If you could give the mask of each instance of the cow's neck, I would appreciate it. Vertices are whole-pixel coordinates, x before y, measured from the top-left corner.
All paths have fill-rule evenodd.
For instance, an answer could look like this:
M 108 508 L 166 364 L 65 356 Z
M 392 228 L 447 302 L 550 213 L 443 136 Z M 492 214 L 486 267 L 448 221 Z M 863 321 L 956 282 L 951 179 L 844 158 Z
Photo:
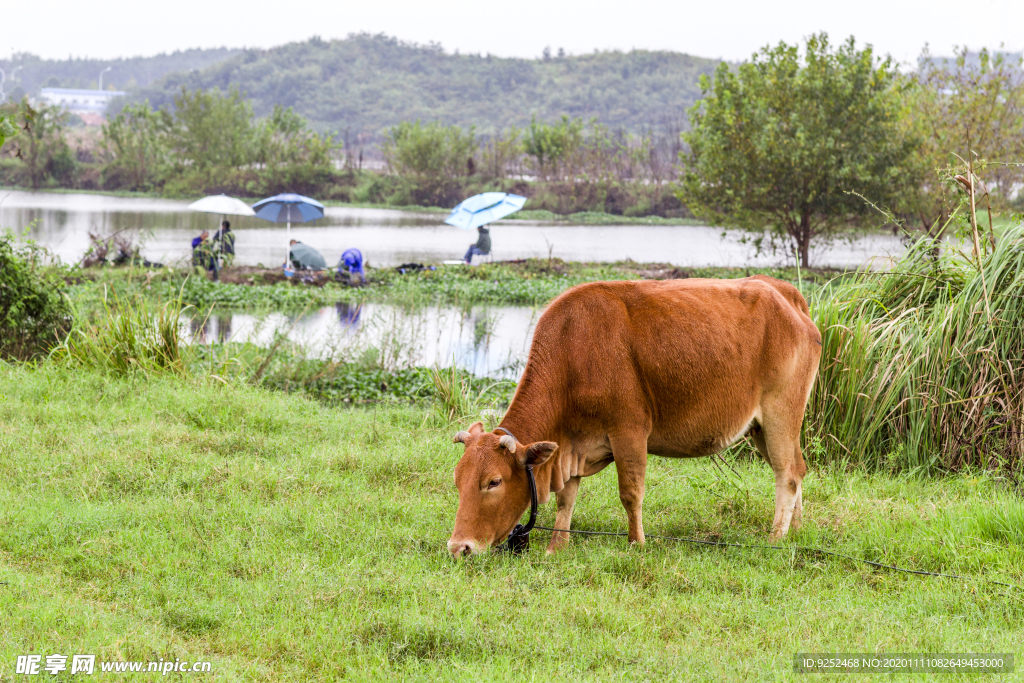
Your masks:
M 521 380 L 511 404 L 499 426 L 510 431 L 520 443 L 527 445 L 539 441 L 557 441 L 560 437 L 560 416 L 556 408 L 557 399 L 545 387 L 545 383 L 536 381 L 536 373 L 531 372 L 532 368 L 528 367 Z
M 551 441 L 559 444 L 559 450 L 556 455 L 534 470 L 541 502 L 546 502 L 549 491 L 562 489 L 562 477 L 552 477 L 554 467 L 558 467 L 559 456 L 566 455 L 571 448 L 562 430 L 563 422 L 561 414 L 557 410 L 562 404 L 550 389 L 552 383 L 538 380 L 537 373 L 528 365 L 520 382 L 513 400 L 500 424 L 501 427 L 510 431 L 521 444 L 527 445 L 539 441 Z

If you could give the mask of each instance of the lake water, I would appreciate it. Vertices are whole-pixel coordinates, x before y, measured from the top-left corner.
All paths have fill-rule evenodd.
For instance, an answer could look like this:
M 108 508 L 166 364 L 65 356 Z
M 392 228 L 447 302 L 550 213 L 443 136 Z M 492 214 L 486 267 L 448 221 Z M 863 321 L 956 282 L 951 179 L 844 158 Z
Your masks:
M 475 307 L 465 310 L 448 307 L 430 307 L 409 311 L 382 304 L 367 303 L 361 305 L 339 304 L 300 316 L 277 313 L 258 317 L 248 313 L 215 312 L 204 319 L 183 316 L 183 322 L 190 326 L 193 340 L 199 343 L 250 342 L 266 347 L 272 344 L 276 333 L 285 332 L 289 340 L 304 346 L 312 356 L 336 359 L 355 359 L 366 353 L 371 353 L 388 368 L 416 365 L 450 365 L 454 363 L 478 375 L 508 378 L 517 378 L 527 355 L 535 324 L 542 310 L 530 307 Z
M 90 243 L 89 232 L 104 235 L 122 230 L 142 241 L 144 257 L 160 263 L 186 262 L 190 255 L 190 240 L 204 229 L 215 231 L 221 217 L 187 210 L 188 201 L 91 195 L 0 191 L 0 226 L 20 231 L 28 227 L 29 237 L 50 248 L 65 262 L 78 263 Z M 493 258 L 499 260 L 549 256 L 575 261 L 617 261 L 629 258 L 641 262 L 667 262 L 680 266 L 769 266 L 787 263 L 784 255 L 756 255 L 752 247 L 740 242 L 740 233 L 723 236 L 721 228 L 670 225 L 566 226 L 524 221 L 503 221 L 492 226 Z M 379 209 L 328 207 L 324 219 L 291 227 L 292 237 L 318 248 L 332 265 L 346 248 L 360 248 L 371 265 L 392 266 L 407 262 L 438 262 L 461 257 L 477 235 L 443 224 L 444 215 Z M 254 218 L 230 217 L 236 235 L 237 265 L 276 265 L 284 262 L 286 246 L 285 226 Z M 889 234 L 877 234 L 811 251 L 814 265 L 843 267 L 860 266 L 875 258 L 876 264 L 903 251 L 899 239 Z

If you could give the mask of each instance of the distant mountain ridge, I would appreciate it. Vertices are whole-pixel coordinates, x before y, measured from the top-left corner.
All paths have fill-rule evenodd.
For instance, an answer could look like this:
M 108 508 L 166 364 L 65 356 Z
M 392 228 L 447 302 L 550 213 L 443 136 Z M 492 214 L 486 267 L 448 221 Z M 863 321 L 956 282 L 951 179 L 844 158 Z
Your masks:
M 168 105 L 182 88 L 238 88 L 251 98 L 257 115 L 267 115 L 276 104 L 293 107 L 318 130 L 350 135 L 354 139 L 377 142 L 388 127 L 404 120 L 438 120 L 446 124 L 473 125 L 484 135 L 512 125 L 526 126 L 534 114 L 549 122 L 563 115 L 586 118 L 595 117 L 610 128 L 636 132 L 672 120 L 678 122 L 686 109 L 699 98 L 699 76 L 713 71 L 719 61 L 670 52 L 598 52 L 584 55 L 527 59 L 445 53 L 438 45 L 415 45 L 382 35 L 359 34 L 340 40 L 325 41 L 318 38 L 265 50 L 245 50 L 196 71 L 170 73 L 149 86 L 130 90 L 132 101 L 148 100 L 154 106 Z
M 133 90 L 150 85 L 172 72 L 179 72 L 206 68 L 237 55 L 242 50 L 226 48 L 210 49 L 193 49 L 147 57 L 138 57 L 114 59 L 69 58 L 65 60 L 47 60 L 31 54 L 19 54 L 10 59 L 0 59 L 0 67 L 5 70 L 7 77 L 5 89 L 10 96 L 16 87 L 26 93 L 35 96 L 42 86 L 96 89 L 100 71 L 112 66 L 110 71 L 104 74 L 104 88 L 110 87 L 121 90 Z M 24 67 L 17 71 L 17 75 L 12 78 L 12 74 L 19 66 Z

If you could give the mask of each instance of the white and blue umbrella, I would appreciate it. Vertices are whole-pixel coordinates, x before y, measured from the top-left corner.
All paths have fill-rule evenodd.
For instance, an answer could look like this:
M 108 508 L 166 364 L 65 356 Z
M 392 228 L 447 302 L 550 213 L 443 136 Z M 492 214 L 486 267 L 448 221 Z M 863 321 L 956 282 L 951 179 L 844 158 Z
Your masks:
M 324 206 L 318 201 L 301 195 L 290 193 L 284 193 L 260 201 L 252 206 L 256 216 L 262 219 L 275 223 L 286 222 L 286 255 L 285 264 L 289 263 L 290 245 L 290 222 L 300 223 L 324 217 Z
M 497 192 L 489 192 L 476 195 L 465 200 L 456 207 L 445 221 L 445 223 L 467 230 L 491 223 L 507 216 L 523 208 L 527 198 L 522 196 Z

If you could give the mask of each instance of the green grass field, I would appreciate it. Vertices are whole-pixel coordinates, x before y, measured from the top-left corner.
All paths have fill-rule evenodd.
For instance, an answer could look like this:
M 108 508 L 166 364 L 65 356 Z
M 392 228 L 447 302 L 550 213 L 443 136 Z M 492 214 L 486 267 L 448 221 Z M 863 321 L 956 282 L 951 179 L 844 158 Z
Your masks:
M 559 556 L 545 556 L 546 535 L 536 532 L 530 554 L 516 558 L 495 555 L 454 562 L 444 548 L 458 503 L 451 472 L 462 450 L 449 441 L 457 426 L 439 424 L 428 408 L 332 409 L 299 397 L 221 382 L 160 376 L 113 379 L 91 371 L 0 364 L 0 679 L 13 679 L 17 654 L 92 653 L 100 660 L 211 660 L 213 673 L 187 675 L 192 680 L 736 680 L 769 681 L 808 678 L 791 673 L 794 652 L 1016 652 L 1024 638 L 1024 592 L 992 585 L 981 578 L 1024 584 L 1024 505 L 1009 485 L 987 473 L 917 479 L 812 463 L 805 484 L 805 528 L 786 542 L 817 546 L 911 568 L 963 574 L 966 580 L 911 576 L 793 551 L 720 549 L 652 541 L 644 548 L 629 548 L 621 538 L 576 540 Z M 766 464 L 738 456 L 726 477 L 709 462 L 651 459 L 645 509 L 647 532 L 765 543 L 773 509 L 773 483 Z M 611 531 L 625 527 L 612 470 L 584 481 L 575 519 L 576 528 Z M 540 524 L 553 521 L 553 502 L 542 509 Z

